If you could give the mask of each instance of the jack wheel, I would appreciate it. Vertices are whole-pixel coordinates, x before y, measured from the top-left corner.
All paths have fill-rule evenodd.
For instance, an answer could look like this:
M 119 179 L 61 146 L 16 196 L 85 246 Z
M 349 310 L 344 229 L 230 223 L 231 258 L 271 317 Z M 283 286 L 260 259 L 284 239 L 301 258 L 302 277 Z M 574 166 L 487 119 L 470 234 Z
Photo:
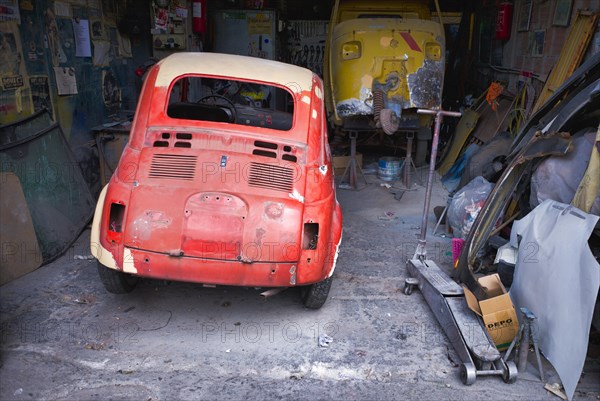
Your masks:
M 506 362 L 506 368 L 503 373 L 502 377 L 505 383 L 514 383 L 517 379 L 518 374 L 518 370 L 516 365 L 513 361 L 510 361 Z
M 414 289 L 414 288 L 418 286 L 418 279 L 410 277 L 409 277 L 405 279 L 404 290 L 405 291 L 403 291 L 405 295 L 411 295 Z
M 464 363 L 460 365 L 460 378 L 463 384 L 466 385 L 471 385 L 475 383 L 476 379 L 476 371 L 475 366 L 471 363 Z

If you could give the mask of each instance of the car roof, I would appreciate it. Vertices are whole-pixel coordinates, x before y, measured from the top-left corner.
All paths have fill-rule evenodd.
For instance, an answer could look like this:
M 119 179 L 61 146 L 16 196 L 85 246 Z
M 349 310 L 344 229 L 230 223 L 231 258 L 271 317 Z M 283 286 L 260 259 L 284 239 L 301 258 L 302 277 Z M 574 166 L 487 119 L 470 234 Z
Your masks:
M 186 74 L 197 74 L 236 78 L 244 80 L 253 80 L 282 85 L 288 88 L 295 93 L 311 90 L 313 74 L 310 70 L 300 67 L 275 61 L 252 57 L 218 53 L 198 52 L 182 52 L 172 54 L 158 62 L 159 68 L 155 86 L 169 86 L 176 77 Z

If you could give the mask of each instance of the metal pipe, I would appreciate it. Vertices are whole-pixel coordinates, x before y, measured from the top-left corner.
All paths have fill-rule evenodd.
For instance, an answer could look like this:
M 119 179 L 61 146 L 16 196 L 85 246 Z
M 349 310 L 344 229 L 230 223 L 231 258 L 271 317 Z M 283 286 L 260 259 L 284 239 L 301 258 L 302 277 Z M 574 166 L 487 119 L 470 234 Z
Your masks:
M 260 297 L 261 296 L 265 299 L 275 295 L 287 289 L 287 287 L 280 287 L 278 288 L 273 288 L 260 293 Z
M 438 0 L 435 0 L 435 4 L 437 15 L 438 13 L 439 21 L 442 27 L 444 27 L 444 26 L 441 9 L 439 5 L 439 4 Z
M 518 368 L 517 368 L 519 372 L 525 372 L 527 364 L 529 351 L 530 341 L 530 330 L 529 321 L 525 317 L 525 327 L 521 336 L 518 354 Z
M 501 375 L 503 374 L 503 370 L 501 369 L 498 369 L 494 370 L 477 370 L 477 376 L 486 376 Z
M 407 134 L 407 140 L 406 157 L 404 161 L 404 170 L 403 183 L 406 188 L 410 188 L 411 174 L 411 168 L 413 163 L 412 160 L 412 152 L 414 133 L 410 132 L 412 133 Z
M 416 113 L 421 114 L 436 115 L 435 122 L 434 133 L 432 141 L 432 145 L 429 169 L 426 188 L 425 201 L 422 218 L 420 237 L 420 241 L 425 241 L 427 228 L 427 217 L 429 212 L 431 193 L 437 155 L 437 151 L 439 140 L 439 134 L 442 120 L 444 116 L 461 117 L 461 112 L 455 112 L 440 110 L 418 109 Z

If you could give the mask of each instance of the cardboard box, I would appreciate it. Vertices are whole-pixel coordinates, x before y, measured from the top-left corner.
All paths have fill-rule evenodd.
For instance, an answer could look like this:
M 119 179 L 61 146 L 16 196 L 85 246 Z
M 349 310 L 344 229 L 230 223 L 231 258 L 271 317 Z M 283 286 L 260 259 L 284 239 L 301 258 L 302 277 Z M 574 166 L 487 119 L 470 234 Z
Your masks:
M 336 176 L 340 176 L 344 173 L 345 169 L 349 162 L 351 156 L 333 156 L 333 163 L 334 173 Z M 358 166 L 362 168 L 362 154 L 357 152 L 356 154 L 356 158 Z
M 469 308 L 481 317 L 487 330 L 498 349 L 503 350 L 508 347 L 518 332 L 519 328 L 519 322 L 511 299 L 503 285 L 498 274 L 494 274 L 479 278 L 478 281 L 490 298 L 479 302 L 472 292 L 463 286 L 466 300 Z

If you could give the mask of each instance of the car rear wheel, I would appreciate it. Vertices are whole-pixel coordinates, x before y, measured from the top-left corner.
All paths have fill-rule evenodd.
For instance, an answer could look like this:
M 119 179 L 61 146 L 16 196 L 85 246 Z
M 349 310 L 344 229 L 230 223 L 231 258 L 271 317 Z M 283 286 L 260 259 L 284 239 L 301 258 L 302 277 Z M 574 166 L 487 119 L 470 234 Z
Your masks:
M 305 307 L 312 309 L 318 309 L 322 307 L 327 300 L 333 278 L 333 276 L 322 281 L 306 286 L 300 288 L 301 293 L 301 297 Z
M 106 290 L 111 293 L 118 294 L 123 294 L 131 292 L 136 286 L 139 278 L 107 267 L 98 262 L 97 267 L 100 278 Z

